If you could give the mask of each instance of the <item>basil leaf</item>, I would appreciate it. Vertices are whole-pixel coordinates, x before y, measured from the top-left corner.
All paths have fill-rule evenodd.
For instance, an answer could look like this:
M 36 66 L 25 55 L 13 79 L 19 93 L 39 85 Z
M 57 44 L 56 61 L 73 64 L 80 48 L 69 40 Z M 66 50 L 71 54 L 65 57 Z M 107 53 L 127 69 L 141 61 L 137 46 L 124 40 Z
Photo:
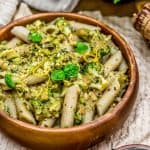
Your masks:
M 75 64 L 68 64 L 64 67 L 64 71 L 66 78 L 70 78 L 77 77 L 79 70 L 79 66 L 78 66 Z
M 86 52 L 90 49 L 89 46 L 89 44 L 85 42 L 77 42 L 76 46 L 75 51 L 82 54 Z
M 54 70 L 51 74 L 51 79 L 54 81 L 60 81 L 65 79 L 65 74 L 63 70 Z
M 14 88 L 15 87 L 15 83 L 12 78 L 12 75 L 10 74 L 5 74 L 5 77 L 4 77 L 6 85 L 10 88 Z
M 29 37 L 28 35 L 29 40 L 35 43 L 37 43 L 41 42 L 42 38 L 41 34 L 35 32 L 31 33 L 33 32 L 29 33 Z
M 113 0 L 113 3 L 116 4 L 122 1 L 120 0 Z

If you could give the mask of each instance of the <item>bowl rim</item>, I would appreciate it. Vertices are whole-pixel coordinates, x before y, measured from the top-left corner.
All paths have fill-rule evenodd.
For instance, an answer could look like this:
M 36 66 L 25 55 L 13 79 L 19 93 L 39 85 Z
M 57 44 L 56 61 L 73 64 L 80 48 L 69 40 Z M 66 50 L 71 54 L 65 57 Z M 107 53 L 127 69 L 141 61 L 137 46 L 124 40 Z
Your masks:
M 0 116 L 7 120 L 7 121 L 12 123 L 13 125 L 18 126 L 25 128 L 29 130 L 41 132 L 61 133 L 67 133 L 79 131 L 85 131 L 85 130 L 93 128 L 102 124 L 103 123 L 107 122 L 115 117 L 118 112 L 120 112 L 129 100 L 133 93 L 136 85 L 136 82 L 138 82 L 138 70 L 136 61 L 133 53 L 131 49 L 125 40 L 121 37 L 119 33 L 118 33 L 113 29 L 101 21 L 84 15 L 74 13 L 60 12 L 51 12 L 47 13 L 40 13 L 25 17 L 22 18 L 14 21 L 8 24 L 1 28 L 0 29 L 1 35 L 12 28 L 13 27 L 17 25 L 19 25 L 23 22 L 25 22 L 25 24 L 29 24 L 26 22 L 32 22 L 38 19 L 45 20 L 42 18 L 47 17 L 52 17 L 57 18 L 57 17 L 76 18 L 71 20 L 75 20 L 78 22 L 83 22 L 86 20 L 91 23 L 87 23 L 99 26 L 102 30 L 104 29 L 111 35 L 117 39 L 119 44 L 123 46 L 122 50 L 124 48 L 127 54 L 128 52 L 128 65 L 130 65 L 130 81 L 127 89 L 125 93 L 120 102 L 119 102 L 111 113 L 107 113 L 100 117 L 88 123 L 80 125 L 67 128 L 47 128 L 41 127 L 34 125 L 9 117 L 6 113 L 1 110 L 0 111 Z

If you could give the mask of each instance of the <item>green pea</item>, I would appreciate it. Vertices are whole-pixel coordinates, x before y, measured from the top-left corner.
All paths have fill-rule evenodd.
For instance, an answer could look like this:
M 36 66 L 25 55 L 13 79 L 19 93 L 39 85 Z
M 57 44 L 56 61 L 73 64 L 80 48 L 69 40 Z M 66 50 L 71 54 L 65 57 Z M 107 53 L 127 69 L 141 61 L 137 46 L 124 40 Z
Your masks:
M 63 70 L 54 70 L 51 74 L 51 79 L 54 81 L 60 81 L 65 79 L 65 74 Z
M 76 46 L 75 51 L 82 54 L 86 52 L 90 49 L 89 46 L 89 44 L 85 42 L 77 42 Z
M 10 74 L 5 74 L 5 77 L 4 77 L 6 85 L 10 88 L 14 88 L 15 87 L 15 83 L 13 79 L 12 80 L 12 75 Z
M 42 38 L 41 34 L 34 32 L 33 33 L 29 33 L 29 37 L 28 35 L 29 40 L 30 40 L 35 43 L 37 43 L 41 42 Z

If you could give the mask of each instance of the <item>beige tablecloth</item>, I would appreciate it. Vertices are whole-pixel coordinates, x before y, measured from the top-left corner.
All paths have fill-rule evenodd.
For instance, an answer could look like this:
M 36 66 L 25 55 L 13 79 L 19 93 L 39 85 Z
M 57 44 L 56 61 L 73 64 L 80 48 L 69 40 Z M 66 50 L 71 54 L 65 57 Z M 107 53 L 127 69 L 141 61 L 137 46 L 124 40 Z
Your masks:
M 110 150 L 119 146 L 127 144 L 136 144 L 134 143 L 145 144 L 150 145 L 150 50 L 143 39 L 141 35 L 134 29 L 132 25 L 131 18 L 127 17 L 102 17 L 100 13 L 97 11 L 93 12 L 79 12 L 91 16 L 92 16 L 98 19 L 100 19 L 107 23 L 115 29 L 124 37 L 131 47 L 134 52 L 138 65 L 140 78 L 139 91 L 137 99 L 133 109 L 130 115 L 121 129 L 113 135 L 108 139 L 101 143 L 88 150 Z M 28 149 L 21 146 L 12 140 L 2 133 L 0 133 L 0 150 L 26 150 Z

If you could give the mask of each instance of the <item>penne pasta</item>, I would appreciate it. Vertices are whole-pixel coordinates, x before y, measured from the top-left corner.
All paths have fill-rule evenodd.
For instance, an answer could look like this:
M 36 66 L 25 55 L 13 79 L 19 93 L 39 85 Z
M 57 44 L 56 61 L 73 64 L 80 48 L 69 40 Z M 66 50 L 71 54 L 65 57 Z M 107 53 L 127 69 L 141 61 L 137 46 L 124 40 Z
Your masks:
M 63 108 L 62 112 L 61 121 L 61 127 L 69 127 L 73 126 L 74 120 L 74 116 L 76 108 L 78 96 L 78 87 L 74 85 L 70 87 L 69 87 L 66 93 L 64 100 Z
M 83 123 L 87 123 L 93 120 L 94 119 L 95 111 L 95 104 L 97 100 L 97 97 L 95 93 L 93 92 L 89 92 L 88 94 L 89 96 L 86 101 L 86 102 L 85 112 L 83 118 Z
M 27 42 L 29 42 L 28 37 L 29 33 L 29 29 L 28 31 L 25 27 L 21 26 L 18 26 L 14 27 L 12 30 L 11 28 L 11 33 L 17 37 L 25 42 L 29 43 Z
M 98 100 L 97 105 L 97 109 L 99 116 L 102 116 L 108 109 L 115 99 L 115 97 L 119 94 L 120 90 L 120 84 L 118 80 L 116 79 L 104 93 L 100 99 Z
M 13 38 L 8 42 L 6 46 L 8 47 L 6 48 L 14 48 L 19 44 L 21 43 L 20 39 L 19 39 L 15 37 Z
M 17 114 L 16 107 L 15 103 L 13 99 L 6 99 L 5 102 L 5 108 L 11 117 L 17 119 Z
M 83 124 L 87 123 L 93 120 L 95 111 L 95 109 L 93 108 L 89 109 L 86 109 L 85 114 L 83 118 Z
M 48 77 L 47 75 L 35 76 L 37 75 L 31 75 L 27 77 L 26 82 L 27 85 L 32 85 L 40 83 L 45 81 L 49 78 Z
M 123 72 L 121 73 L 126 73 L 128 69 L 128 66 L 124 58 L 123 58 L 121 63 L 119 67 L 119 71 Z
M 108 60 L 104 65 L 104 71 L 105 75 L 107 75 L 112 71 L 113 71 L 118 68 L 121 62 L 123 57 L 122 56 L 121 52 L 119 51 L 117 52 L 112 56 L 108 59 Z
M 40 126 L 43 127 L 52 127 L 54 125 L 55 121 L 56 120 L 51 118 L 47 118 L 45 119 L 40 122 Z
M 83 29 L 96 30 L 100 30 L 100 28 L 92 25 L 82 23 L 73 21 L 68 21 L 73 28 L 77 30 L 78 29 L 85 28 Z
M 34 118 L 32 113 L 28 110 L 27 109 L 25 105 L 23 100 L 18 98 L 16 98 L 15 101 L 17 109 L 19 119 L 32 124 L 36 124 L 35 118 Z

